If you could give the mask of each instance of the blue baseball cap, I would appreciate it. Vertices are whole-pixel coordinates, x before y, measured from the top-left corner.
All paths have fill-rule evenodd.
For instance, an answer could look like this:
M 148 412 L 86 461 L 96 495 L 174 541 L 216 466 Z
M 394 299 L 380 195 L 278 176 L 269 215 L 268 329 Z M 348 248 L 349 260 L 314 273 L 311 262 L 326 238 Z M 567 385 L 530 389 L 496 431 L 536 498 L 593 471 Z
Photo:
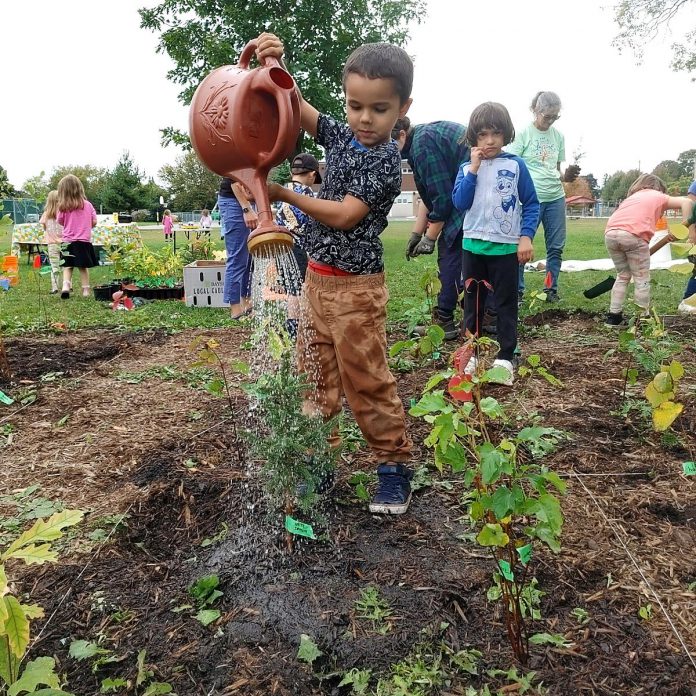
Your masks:
M 688 190 L 688 194 L 696 195 L 696 181 L 693 181 Z

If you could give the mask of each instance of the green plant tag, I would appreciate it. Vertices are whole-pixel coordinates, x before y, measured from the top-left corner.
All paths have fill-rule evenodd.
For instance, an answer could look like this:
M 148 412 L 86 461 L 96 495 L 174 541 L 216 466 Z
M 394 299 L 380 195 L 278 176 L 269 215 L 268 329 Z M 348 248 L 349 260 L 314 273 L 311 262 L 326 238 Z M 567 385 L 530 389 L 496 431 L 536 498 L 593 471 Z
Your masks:
M 439 359 L 440 357 L 440 353 L 438 352 L 433 352 L 432 354 L 432 358 L 435 359 Z
M 10 405 L 14 403 L 14 400 L 5 394 L 4 392 L 0 391 L 0 403 L 2 403 L 6 405 Z
M 696 462 L 690 461 L 683 463 L 683 471 L 684 475 L 688 476 L 692 476 L 696 475 Z
M 410 401 L 410 407 L 412 408 L 417 405 L 417 401 L 415 398 L 411 398 Z
M 514 576 L 509 562 L 505 560 L 499 560 L 498 563 L 499 567 L 504 578 L 510 582 L 514 582 Z
M 294 535 L 308 537 L 306 538 L 316 539 L 312 526 L 306 523 L 300 522 L 289 516 L 285 516 L 285 527 L 287 531 Z
M 533 548 L 532 544 L 527 544 L 527 545 L 520 547 L 516 549 L 520 559 L 521 563 L 526 566 L 529 562 L 531 560 Z

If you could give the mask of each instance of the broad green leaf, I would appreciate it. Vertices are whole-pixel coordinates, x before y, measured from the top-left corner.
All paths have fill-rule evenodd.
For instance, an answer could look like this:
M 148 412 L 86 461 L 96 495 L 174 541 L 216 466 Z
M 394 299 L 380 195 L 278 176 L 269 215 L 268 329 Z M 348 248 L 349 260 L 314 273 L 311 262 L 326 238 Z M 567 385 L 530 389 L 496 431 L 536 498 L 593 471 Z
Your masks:
M 467 464 L 466 452 L 462 444 L 455 440 L 448 445 L 447 450 L 443 453 L 442 458 L 445 463 L 449 465 L 453 473 L 458 473 L 462 471 Z
M 11 557 L 15 557 L 13 554 L 16 550 L 35 542 L 42 541 L 50 542 L 62 537 L 62 530 L 67 527 L 76 525 L 82 520 L 84 513 L 79 510 L 63 510 L 65 511 L 55 513 L 47 520 L 40 519 L 36 521 L 32 527 L 17 538 L 6 550 L 0 559 L 4 560 Z
M 452 407 L 447 402 L 441 389 L 433 392 L 423 395 L 416 405 L 410 408 L 409 414 L 416 417 L 435 412 L 444 412 L 451 411 Z
M 414 347 L 417 343 L 417 341 L 412 339 L 407 340 L 403 340 L 395 342 L 391 347 L 389 351 L 389 357 L 395 357 L 403 351 L 408 350 Z
M 99 647 L 96 643 L 83 640 L 76 640 L 71 642 L 69 649 L 69 656 L 79 661 L 86 660 L 98 655 L 103 655 L 110 654 L 112 651 Z
M 685 372 L 683 367 L 681 363 L 675 360 L 673 360 L 669 366 L 669 372 L 671 376 L 674 381 L 678 381 L 684 376 Z
M 543 478 L 550 483 L 562 494 L 566 493 L 567 488 L 566 484 L 559 476 L 556 472 L 547 471 L 542 474 Z
M 427 335 L 434 347 L 442 346 L 441 345 L 444 340 L 445 336 L 445 331 L 441 326 L 437 325 L 431 325 L 427 330 Z
M 492 509 L 497 519 L 502 519 L 509 513 L 516 513 L 521 512 L 518 508 L 524 501 L 525 497 L 524 493 L 519 486 L 514 486 L 511 490 L 506 486 L 501 486 L 492 494 Z
M 430 377 L 423 390 L 423 392 L 428 392 L 430 391 L 441 382 L 446 379 L 448 379 L 453 376 L 454 372 L 453 370 L 449 370 L 436 373 Z
M 560 543 L 556 534 L 547 525 L 541 524 L 534 528 L 532 532 L 537 538 L 548 546 L 550 550 L 555 553 L 559 553 L 561 549 Z
M 8 645 L 6 640 L 0 638 L 0 678 L 7 684 L 14 682 L 18 669 L 19 661 L 8 649 Z
M 300 639 L 300 643 L 296 657 L 297 659 L 305 662 L 311 665 L 317 658 L 323 654 L 311 637 L 306 634 L 301 634 Z
M 53 689 L 58 689 L 60 686 L 59 676 L 55 674 L 55 662 L 53 658 L 49 657 L 40 657 L 27 664 L 19 680 L 9 687 L 7 693 L 8 696 L 16 696 L 22 692 L 35 693 L 37 685 L 44 685 Z
M 536 513 L 536 517 L 541 521 L 547 523 L 550 529 L 556 534 L 560 534 L 563 523 L 563 516 L 560 508 L 560 504 L 557 498 L 550 494 L 544 494 L 539 496 L 539 509 Z
M 475 501 L 471 503 L 469 513 L 471 517 L 475 522 L 482 519 L 485 513 L 485 509 L 483 503 L 479 501 Z
M 534 354 L 527 356 L 527 363 L 532 367 L 539 367 L 541 363 L 541 359 L 539 355 Z
M 504 417 L 504 411 L 502 407 L 496 399 L 492 397 L 485 397 L 480 400 L 480 409 L 485 415 L 492 419 Z M 494 368 L 486 373 L 491 372 L 499 369 L 505 372 L 504 368 Z
M 20 604 L 15 597 L 11 595 L 7 595 L 0 600 L 4 602 L 7 613 L 7 617 L 5 621 L 4 630 L 9 642 L 10 650 L 14 656 L 20 659 L 23 657 L 29 642 L 30 626 L 29 622 L 24 613 Z
M 502 547 L 507 545 L 510 540 L 508 535 L 503 530 L 500 524 L 493 524 L 487 523 L 478 534 L 476 538 L 478 543 L 482 546 L 491 547 L 489 546 Z
M 48 562 L 56 562 L 58 557 L 58 553 L 51 550 L 51 543 L 45 543 L 40 545 L 31 544 L 22 548 L 16 550 L 8 557 L 10 558 L 23 560 L 27 565 L 38 564 L 42 564 Z
M 194 617 L 204 626 L 206 626 L 220 618 L 221 614 L 220 610 L 214 609 L 201 609 Z
M 670 401 L 667 401 L 662 403 L 652 411 L 654 429 L 658 432 L 662 432 L 668 429 L 683 410 L 683 404 Z
M 504 453 L 495 448 L 491 443 L 485 443 L 478 448 L 481 465 L 482 482 L 486 485 L 490 485 L 499 479 L 501 474 L 505 471 L 508 460 Z

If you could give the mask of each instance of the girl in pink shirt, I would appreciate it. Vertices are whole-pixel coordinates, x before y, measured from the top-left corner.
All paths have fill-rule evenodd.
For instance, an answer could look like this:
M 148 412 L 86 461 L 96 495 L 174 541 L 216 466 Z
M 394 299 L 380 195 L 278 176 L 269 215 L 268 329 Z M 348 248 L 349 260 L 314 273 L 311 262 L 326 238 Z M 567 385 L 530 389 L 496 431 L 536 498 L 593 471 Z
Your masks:
M 608 220 L 605 235 L 605 242 L 617 272 L 617 279 L 612 289 L 609 313 L 605 322 L 606 326 L 619 326 L 623 320 L 622 310 L 629 281 L 634 278 L 634 302 L 644 310 L 648 312 L 650 303 L 650 258 L 649 243 L 654 234 L 657 223 L 667 209 L 682 209 L 683 224 L 687 224 L 694 203 L 685 197 L 672 197 L 667 195 L 665 185 L 660 178 L 651 174 L 643 174 L 629 187 L 628 196 Z M 690 239 L 693 234 L 690 229 Z
M 64 248 L 61 254 L 64 269 L 63 274 L 63 284 L 61 299 L 69 299 L 72 282 L 73 268 L 77 267 L 80 273 L 83 298 L 90 296 L 89 275 L 88 268 L 98 266 L 98 260 L 91 241 L 92 229 L 97 223 L 96 212 L 91 203 L 86 199 L 82 182 L 75 175 L 67 175 L 60 180 L 58 186 L 58 209 L 57 222 L 63 226 L 63 238 Z
M 173 220 L 171 212 L 169 209 L 164 209 L 162 221 L 163 223 L 163 229 L 165 241 L 172 239 L 173 235 Z
M 48 194 L 45 205 L 44 211 L 40 220 L 45 232 L 44 241 L 47 245 L 49 262 L 51 266 L 51 279 L 52 289 L 51 294 L 58 293 L 58 286 L 60 267 L 60 246 L 62 242 L 62 233 L 63 229 L 56 219 L 58 211 L 58 194 L 56 190 L 52 190 Z

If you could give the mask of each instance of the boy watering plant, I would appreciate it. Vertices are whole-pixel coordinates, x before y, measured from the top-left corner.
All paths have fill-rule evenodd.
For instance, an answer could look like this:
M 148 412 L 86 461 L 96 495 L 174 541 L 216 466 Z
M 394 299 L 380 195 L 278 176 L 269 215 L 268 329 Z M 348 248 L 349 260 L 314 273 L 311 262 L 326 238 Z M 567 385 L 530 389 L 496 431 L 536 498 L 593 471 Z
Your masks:
M 270 199 L 291 204 L 311 216 L 303 242 L 309 258 L 304 288 L 298 340 L 299 367 L 316 379 L 316 388 L 309 405 L 326 419 L 340 413 L 343 392 L 364 436 L 378 460 L 378 489 L 369 506 L 372 513 L 401 514 L 407 511 L 411 496 L 411 470 L 404 464 L 411 459 L 411 443 L 405 431 L 405 414 L 386 357 L 386 307 L 388 296 L 384 278 L 383 249 L 379 236 L 387 226 L 387 215 L 401 187 L 401 156 L 390 135 L 397 119 L 405 115 L 411 103 L 413 64 L 403 49 L 383 42 L 360 46 L 348 57 L 343 75 L 348 125 L 340 123 L 301 100 L 301 126 L 326 149 L 326 168 L 323 185 L 316 199 L 273 184 L 269 185 Z M 283 58 L 283 44 L 275 35 L 264 33 L 257 39 L 259 57 Z

